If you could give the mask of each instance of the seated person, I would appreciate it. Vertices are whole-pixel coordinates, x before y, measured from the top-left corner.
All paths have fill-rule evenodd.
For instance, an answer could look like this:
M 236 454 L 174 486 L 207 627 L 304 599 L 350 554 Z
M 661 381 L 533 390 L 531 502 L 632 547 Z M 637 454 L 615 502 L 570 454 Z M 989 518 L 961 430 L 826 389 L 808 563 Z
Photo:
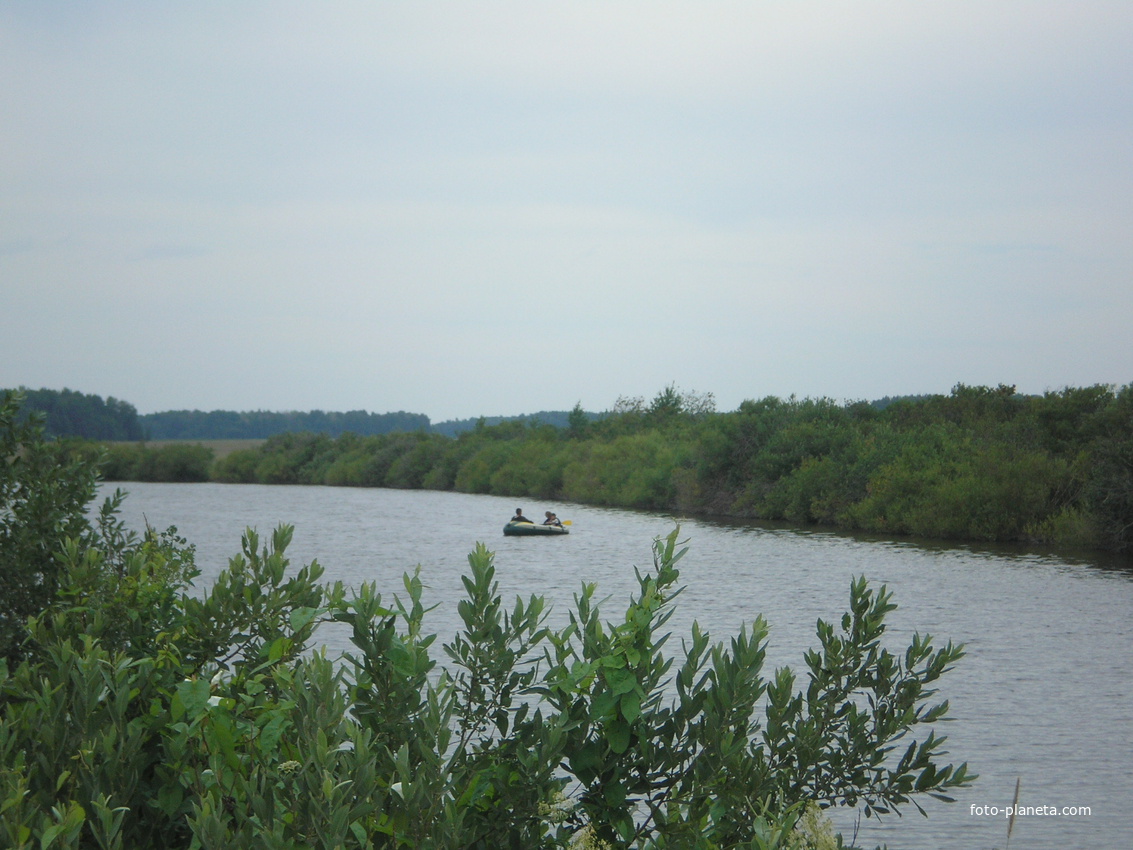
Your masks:
M 522 513 L 522 508 L 517 508 L 514 516 L 510 520 L 511 523 L 523 522 L 524 523 L 531 523 L 531 520 L 527 519 Z
M 546 511 L 545 514 L 546 518 L 543 525 L 551 525 L 559 527 L 562 527 L 562 522 L 558 519 L 557 515 L 550 511 Z

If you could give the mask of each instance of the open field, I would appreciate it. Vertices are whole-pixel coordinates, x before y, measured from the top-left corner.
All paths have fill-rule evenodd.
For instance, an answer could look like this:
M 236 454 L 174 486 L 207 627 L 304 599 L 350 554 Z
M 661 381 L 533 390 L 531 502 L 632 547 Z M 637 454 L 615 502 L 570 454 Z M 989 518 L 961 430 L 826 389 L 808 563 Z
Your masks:
M 196 440 L 186 439 L 152 440 L 145 443 L 148 448 L 157 449 L 171 445 L 185 444 L 200 445 L 212 450 L 216 460 L 220 460 L 235 451 L 254 448 L 264 443 L 265 439 L 260 438 L 256 439 L 208 439 Z

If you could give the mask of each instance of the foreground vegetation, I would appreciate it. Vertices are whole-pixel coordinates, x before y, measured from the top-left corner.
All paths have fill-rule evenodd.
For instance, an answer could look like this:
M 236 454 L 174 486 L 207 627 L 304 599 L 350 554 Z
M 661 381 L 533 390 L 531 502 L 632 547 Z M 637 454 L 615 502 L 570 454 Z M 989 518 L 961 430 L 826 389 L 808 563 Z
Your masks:
M 492 554 L 479 544 L 471 554 L 459 614 L 463 629 L 437 653 L 418 577 L 407 574 L 402 595 L 386 598 L 374 587 L 322 586 L 317 562 L 294 570 L 285 557 L 292 530 L 281 526 L 264 545 L 251 531 L 214 586 L 191 591 L 194 550 L 174 532 L 129 534 L 116 517 L 120 496 L 107 500 L 93 522 L 84 511 L 96 487 L 95 464 L 71 456 L 61 471 L 64 446 L 44 442 L 34 425 L 16 423 L 12 398 L 0 402 L 0 592 L 0 845 L 21 848 L 578 848 L 833 848 L 843 845 L 820 812 L 830 806 L 860 807 L 867 816 L 891 812 L 972 783 L 965 766 L 941 765 L 943 740 L 931 730 L 949 711 L 934 690 L 963 649 L 918 635 L 894 653 L 883 646 L 890 593 L 853 581 L 848 612 L 836 623 L 817 623 L 818 648 L 805 656 L 802 681 L 788 669 L 763 673 L 766 626 L 760 617 L 725 646 L 694 627 L 679 653 L 670 652 L 665 627 L 680 589 L 678 530 L 654 544 L 654 567 L 638 574 L 638 589 L 623 613 L 604 620 L 592 584 L 581 585 L 565 628 L 548 628 L 544 599 L 535 596 L 506 608 L 497 592 Z M 337 662 L 309 649 L 322 622 L 339 622 L 350 628 L 353 653 Z
M 1012 387 L 958 387 L 949 394 L 899 400 L 885 406 L 774 398 L 744 402 L 735 412 L 717 413 L 709 397 L 678 393 L 670 386 L 648 404 L 642 399 L 622 400 L 614 411 L 596 422 L 577 408 L 566 429 L 518 421 L 474 428 L 453 439 L 423 432 L 366 437 L 284 433 L 253 450 L 234 453 L 211 466 L 207 455 L 199 454 L 192 469 L 195 480 L 441 489 L 686 513 L 698 513 L 819 524 L 878 533 L 980 541 L 1029 541 L 1120 551 L 1133 550 L 1133 386 L 1072 388 L 1037 396 L 1019 396 Z M 151 476 L 162 458 L 137 453 L 131 469 L 127 448 L 112 451 L 106 475 L 123 479 Z M 163 462 L 170 467 L 180 460 L 169 447 Z M 172 480 L 193 480 L 182 464 Z

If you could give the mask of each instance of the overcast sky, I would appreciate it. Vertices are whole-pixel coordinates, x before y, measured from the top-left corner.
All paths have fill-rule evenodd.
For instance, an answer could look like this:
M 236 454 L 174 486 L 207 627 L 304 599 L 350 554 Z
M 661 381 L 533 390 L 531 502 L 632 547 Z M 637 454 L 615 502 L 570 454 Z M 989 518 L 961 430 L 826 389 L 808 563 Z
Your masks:
M 1127 0 L 1112 2 L 494 2 L 60 2 L 0 0 L 0 387 L 67 388 L 131 401 L 141 413 L 172 409 L 416 411 L 440 419 L 613 405 L 619 396 L 653 396 L 667 385 L 714 394 L 722 411 L 767 395 L 855 399 L 950 390 L 954 384 L 1014 384 L 1023 392 L 1133 381 L 1133 21 Z

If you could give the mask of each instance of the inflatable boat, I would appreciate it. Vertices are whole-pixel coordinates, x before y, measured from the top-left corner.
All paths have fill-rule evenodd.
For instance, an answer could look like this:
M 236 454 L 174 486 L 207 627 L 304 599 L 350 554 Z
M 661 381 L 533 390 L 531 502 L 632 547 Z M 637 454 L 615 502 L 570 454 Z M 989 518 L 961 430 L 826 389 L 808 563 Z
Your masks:
M 568 529 L 562 526 L 536 524 L 529 522 L 508 522 L 504 527 L 503 532 L 505 536 L 551 536 L 564 535 L 569 533 Z

